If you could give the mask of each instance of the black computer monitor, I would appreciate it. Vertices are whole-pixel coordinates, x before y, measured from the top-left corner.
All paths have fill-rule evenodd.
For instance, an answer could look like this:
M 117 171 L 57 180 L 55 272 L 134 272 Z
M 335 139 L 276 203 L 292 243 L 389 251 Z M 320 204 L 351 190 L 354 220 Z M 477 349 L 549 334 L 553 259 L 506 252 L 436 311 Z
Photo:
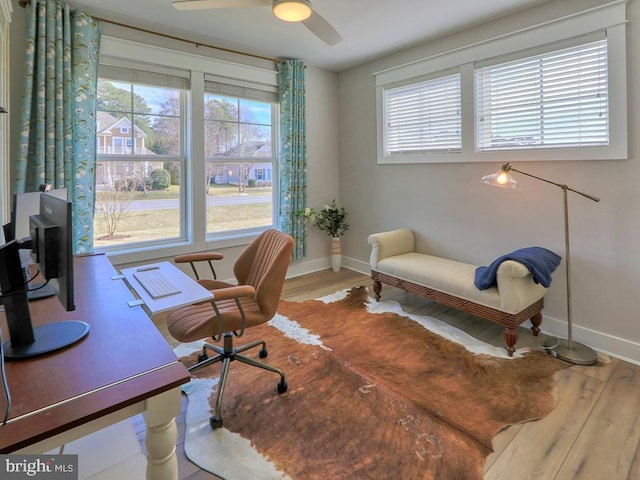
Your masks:
M 21 359 L 50 352 L 70 345 L 83 338 L 89 332 L 89 325 L 81 321 L 56 321 L 33 328 L 30 316 L 26 289 L 19 251 L 25 244 L 20 245 L 19 240 L 11 240 L 0 247 L 0 263 L 7 266 L 0 274 L 1 299 L 5 309 L 10 337 L 3 345 L 5 358 Z M 72 232 L 72 206 L 70 202 L 47 194 L 41 194 L 39 214 L 30 217 L 31 247 L 33 257 L 42 276 L 51 283 L 59 300 L 67 311 L 75 310 L 73 279 Z
M 12 198 L 10 217 L 10 222 L 3 226 L 4 232 L 5 242 L 15 239 L 19 241 L 30 236 L 30 216 L 39 214 L 41 192 L 45 191 L 49 194 L 67 200 L 67 189 L 63 188 L 57 189 L 51 189 L 41 188 L 41 190 L 36 192 L 15 193 Z M 55 291 L 48 285 L 41 283 L 29 282 L 27 290 L 28 299 L 32 300 L 49 297 L 55 295 Z M 30 279 L 29 268 L 31 261 L 31 249 L 21 249 L 19 253 L 23 269 L 25 274 L 25 278 Z

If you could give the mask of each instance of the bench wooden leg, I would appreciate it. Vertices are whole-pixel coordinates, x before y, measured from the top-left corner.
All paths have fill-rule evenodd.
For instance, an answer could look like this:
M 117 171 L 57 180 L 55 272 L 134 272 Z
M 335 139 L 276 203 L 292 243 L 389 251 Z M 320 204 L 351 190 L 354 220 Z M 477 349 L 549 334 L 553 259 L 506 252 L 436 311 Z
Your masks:
M 531 329 L 534 336 L 538 336 L 540 332 L 540 327 L 542 320 L 542 315 L 540 312 L 531 317 L 530 320 L 532 324 L 532 325 Z
M 381 282 L 374 280 L 373 283 L 373 288 L 375 295 L 376 301 L 379 301 L 381 297 L 381 294 L 382 286 Z
M 504 336 L 506 344 L 506 349 L 510 358 L 515 351 L 515 344 L 517 343 L 518 337 L 517 329 L 513 327 L 504 327 Z

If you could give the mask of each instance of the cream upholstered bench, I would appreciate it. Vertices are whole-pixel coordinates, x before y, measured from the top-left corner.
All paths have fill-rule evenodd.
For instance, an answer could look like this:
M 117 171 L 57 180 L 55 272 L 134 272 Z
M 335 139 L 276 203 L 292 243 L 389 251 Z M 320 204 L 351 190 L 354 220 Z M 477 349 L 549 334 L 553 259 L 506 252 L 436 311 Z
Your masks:
M 498 266 L 496 277 L 497 284 L 485 290 L 478 289 L 474 284 L 475 271 L 477 266 L 414 251 L 414 234 L 409 228 L 369 235 L 368 241 L 372 248 L 370 259 L 371 274 L 375 296 L 379 301 L 383 283 L 387 284 L 492 321 L 504 326 L 504 336 L 509 357 L 513 355 L 518 337 L 517 327 L 527 320 L 531 319 L 533 335 L 538 335 L 542 318 L 543 299 L 545 287 L 535 282 L 532 274 L 523 264 L 513 260 L 505 260 Z

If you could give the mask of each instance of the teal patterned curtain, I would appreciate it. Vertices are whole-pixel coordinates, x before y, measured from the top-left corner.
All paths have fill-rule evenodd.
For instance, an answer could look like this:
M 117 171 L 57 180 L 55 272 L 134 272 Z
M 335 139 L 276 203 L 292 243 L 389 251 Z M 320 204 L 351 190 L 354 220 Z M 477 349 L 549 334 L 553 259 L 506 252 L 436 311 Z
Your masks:
M 300 60 L 289 60 L 278 64 L 279 90 L 281 131 L 280 160 L 280 229 L 294 238 L 295 244 L 293 255 L 294 260 L 306 256 L 307 250 L 306 226 L 303 218 L 295 214 L 306 208 L 307 188 L 306 118 L 305 81 L 305 65 Z
M 93 219 L 94 209 L 96 124 L 95 119 L 98 59 L 100 36 L 100 23 L 84 12 L 72 12 L 69 6 L 50 0 L 34 0 L 27 7 L 27 43 L 23 102 L 15 187 L 17 192 L 34 191 L 43 183 L 51 184 L 55 188 L 68 188 L 73 203 L 74 253 L 93 252 Z

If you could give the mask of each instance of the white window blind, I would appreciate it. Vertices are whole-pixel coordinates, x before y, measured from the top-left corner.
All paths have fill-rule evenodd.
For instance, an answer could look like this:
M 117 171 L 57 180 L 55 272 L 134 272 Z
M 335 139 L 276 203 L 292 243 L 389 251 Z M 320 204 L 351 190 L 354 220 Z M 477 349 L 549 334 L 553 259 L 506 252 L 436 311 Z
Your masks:
M 479 68 L 475 70 L 476 90 L 476 112 L 477 150 L 482 151 L 605 146 L 609 146 L 609 102 L 607 72 L 607 40 L 603 39 L 529 57 Z
M 175 69 L 171 70 L 166 68 L 161 71 L 156 67 L 158 71 L 137 69 L 100 63 L 99 68 L 99 77 L 104 79 L 130 83 L 142 85 L 146 85 L 181 89 L 185 90 L 190 88 L 190 72 Z
M 271 86 L 258 84 L 237 80 L 233 81 L 209 74 L 205 74 L 205 92 L 223 96 L 227 96 L 276 103 L 278 102 L 278 91 L 276 86 Z
M 385 148 L 387 154 L 457 152 L 461 150 L 461 86 L 460 73 L 384 90 Z

